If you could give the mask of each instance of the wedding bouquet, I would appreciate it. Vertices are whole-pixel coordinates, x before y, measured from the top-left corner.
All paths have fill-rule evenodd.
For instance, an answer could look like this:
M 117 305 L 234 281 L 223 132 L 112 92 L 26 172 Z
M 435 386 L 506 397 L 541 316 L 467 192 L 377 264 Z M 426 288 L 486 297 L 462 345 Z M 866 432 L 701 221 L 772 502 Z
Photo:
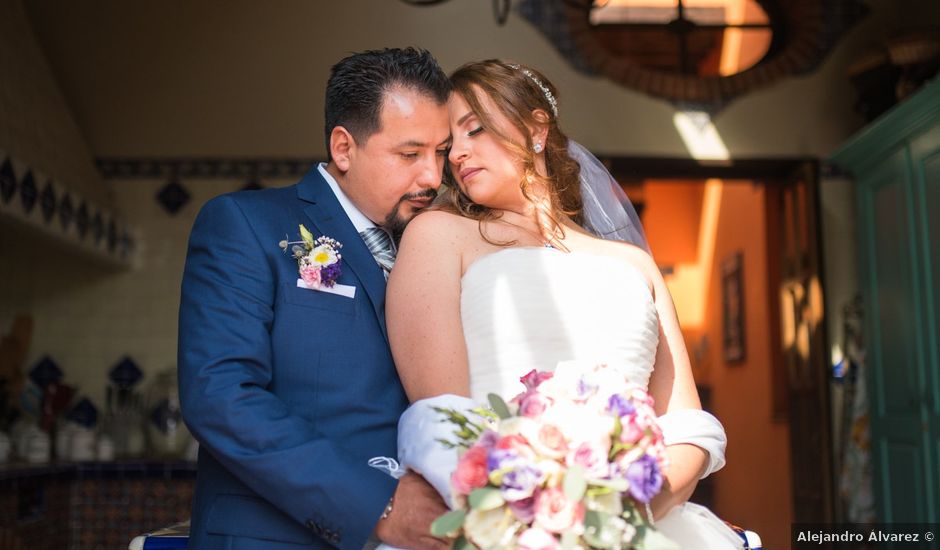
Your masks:
M 568 362 L 559 364 L 554 373 L 532 371 L 521 379 L 526 390 L 507 403 L 494 393 L 489 396 L 491 409 L 474 409 L 475 418 L 452 409 L 436 409 L 457 426 L 456 441 L 440 441 L 463 452 L 450 480 L 457 508 L 437 519 L 432 526 L 434 536 L 456 537 L 455 548 L 567 549 L 572 548 L 677 548 L 640 513 L 662 488 L 665 447 L 649 394 L 641 387 L 631 383 L 616 369 L 601 365 Z

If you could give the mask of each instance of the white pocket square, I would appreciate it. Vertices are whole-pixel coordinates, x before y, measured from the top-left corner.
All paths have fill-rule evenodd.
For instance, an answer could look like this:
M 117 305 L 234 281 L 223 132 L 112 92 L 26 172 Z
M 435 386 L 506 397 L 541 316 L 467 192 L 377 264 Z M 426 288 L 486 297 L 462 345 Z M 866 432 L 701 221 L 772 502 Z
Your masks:
M 331 287 L 324 286 L 316 287 L 309 287 L 302 278 L 297 278 L 297 287 L 305 289 L 340 295 L 350 298 L 355 298 L 356 288 L 357 287 L 349 285 L 335 284 Z

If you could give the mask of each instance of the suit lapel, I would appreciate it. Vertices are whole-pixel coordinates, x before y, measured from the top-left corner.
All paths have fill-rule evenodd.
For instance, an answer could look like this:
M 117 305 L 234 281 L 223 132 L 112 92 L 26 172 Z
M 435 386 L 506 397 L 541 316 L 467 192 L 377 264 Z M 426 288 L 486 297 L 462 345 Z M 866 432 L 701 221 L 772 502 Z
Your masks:
M 303 211 L 316 228 L 315 237 L 325 235 L 341 242 L 342 267 L 350 269 L 360 281 L 372 305 L 386 340 L 388 339 L 384 310 L 386 282 L 382 269 L 378 265 L 327 183 L 315 166 L 297 186 L 299 198 L 308 203 Z

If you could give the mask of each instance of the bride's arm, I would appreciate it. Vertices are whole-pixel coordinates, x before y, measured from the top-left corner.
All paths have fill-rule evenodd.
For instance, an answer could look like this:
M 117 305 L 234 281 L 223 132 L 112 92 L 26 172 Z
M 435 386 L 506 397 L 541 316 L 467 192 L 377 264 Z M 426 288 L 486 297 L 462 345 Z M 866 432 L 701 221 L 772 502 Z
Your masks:
M 394 359 L 405 390 L 412 404 L 399 420 L 398 459 L 402 467 L 420 473 L 452 507 L 449 475 L 456 468 L 457 453 L 438 444 L 438 439 L 452 436 L 452 429 L 441 421 L 435 407 L 461 409 L 472 408 L 473 404 L 465 396 L 469 395 L 469 376 L 459 311 L 462 258 L 456 217 L 442 212 L 431 211 L 422 214 L 411 221 L 403 236 L 394 268 L 389 278 L 386 296 L 386 314 L 389 338 Z
M 659 320 L 659 339 L 654 368 L 649 385 L 649 390 L 654 400 L 657 415 L 688 409 L 702 409 L 695 385 L 688 354 L 680 328 L 674 303 L 658 268 L 648 255 L 637 250 L 641 265 L 651 284 Z M 667 447 L 668 464 L 662 491 L 651 503 L 654 518 L 661 518 L 673 507 L 687 501 L 708 466 L 709 454 L 701 448 L 690 444 L 674 444 Z
M 469 378 L 466 349 L 460 318 L 460 281 L 462 273 L 460 218 L 445 212 L 431 211 L 423 213 L 410 222 L 401 241 L 395 265 L 389 278 L 386 299 L 386 315 L 389 339 L 394 360 L 407 395 L 413 401 L 446 393 L 469 396 Z

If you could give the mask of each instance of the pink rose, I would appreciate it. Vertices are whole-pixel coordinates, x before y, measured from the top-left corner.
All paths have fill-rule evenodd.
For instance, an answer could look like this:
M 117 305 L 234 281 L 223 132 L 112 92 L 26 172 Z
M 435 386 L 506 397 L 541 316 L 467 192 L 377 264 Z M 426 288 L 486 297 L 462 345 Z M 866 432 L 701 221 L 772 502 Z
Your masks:
M 538 427 L 537 440 L 533 446 L 537 452 L 549 458 L 561 458 L 567 453 L 567 442 L 563 433 L 558 427 L 550 424 L 546 424 Z
M 536 527 L 532 527 L 523 532 L 518 538 L 517 543 L 519 550 L 559 550 L 561 547 L 557 539 L 552 535 L 543 529 Z
M 622 418 L 622 430 L 620 436 L 621 443 L 636 444 L 644 437 L 645 431 L 639 423 L 636 415 L 631 415 Z
M 568 466 L 579 465 L 585 468 L 587 476 L 594 479 L 605 477 L 609 472 L 608 454 L 610 450 L 610 445 L 609 441 L 589 441 L 583 442 L 575 448 L 571 449 L 567 456 L 566 462 Z
M 497 442 L 495 446 L 496 449 L 505 450 L 513 450 L 521 457 L 529 459 L 534 459 L 536 455 L 529 443 L 521 434 L 513 434 L 500 438 Z
M 301 277 L 304 281 L 308 288 L 319 288 L 321 284 L 320 267 L 309 266 L 301 268 L 300 273 Z
M 545 410 L 551 405 L 552 401 L 536 391 L 531 390 L 522 395 L 520 403 L 518 415 L 533 418 L 539 418 Z
M 583 503 L 569 500 L 565 495 L 563 490 L 559 488 L 550 488 L 540 492 L 536 498 L 535 511 L 535 524 L 551 533 L 561 533 L 581 523 L 584 516 L 584 508 Z
M 519 379 L 525 385 L 526 389 L 530 391 L 535 389 L 543 382 L 553 377 L 553 372 L 537 371 L 534 369 Z
M 451 482 L 455 490 L 460 494 L 467 495 L 475 489 L 486 486 L 488 480 L 487 463 L 487 450 L 481 446 L 473 446 L 464 453 L 459 460 L 456 469 L 451 477 Z

